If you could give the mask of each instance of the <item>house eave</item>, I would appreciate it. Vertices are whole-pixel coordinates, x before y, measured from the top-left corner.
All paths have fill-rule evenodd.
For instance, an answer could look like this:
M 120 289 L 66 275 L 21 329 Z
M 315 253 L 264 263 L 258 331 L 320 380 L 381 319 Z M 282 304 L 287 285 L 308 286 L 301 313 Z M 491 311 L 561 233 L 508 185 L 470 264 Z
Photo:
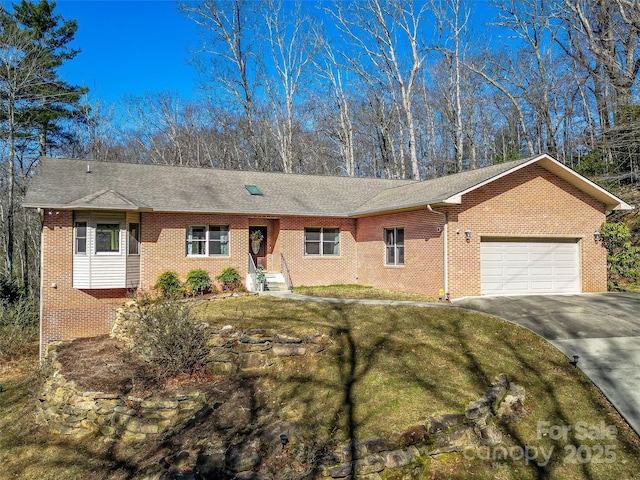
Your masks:
M 393 207 L 381 208 L 363 211 L 358 212 L 350 215 L 351 218 L 360 218 L 388 214 L 400 213 L 425 209 L 427 209 L 427 205 L 431 205 L 433 207 L 440 207 L 453 204 L 458 204 L 462 202 L 443 201 L 437 200 L 439 201 L 430 201 Z
M 631 210 L 635 208 L 628 204 L 588 179 L 577 173 L 545 154 L 534 157 L 533 158 L 502 173 L 486 180 L 463 191 L 457 193 L 444 200 L 443 203 L 449 203 L 460 204 L 464 195 L 528 166 L 537 163 L 547 170 L 566 181 L 583 192 L 601 202 L 605 206 L 605 211 L 609 212 L 613 210 Z

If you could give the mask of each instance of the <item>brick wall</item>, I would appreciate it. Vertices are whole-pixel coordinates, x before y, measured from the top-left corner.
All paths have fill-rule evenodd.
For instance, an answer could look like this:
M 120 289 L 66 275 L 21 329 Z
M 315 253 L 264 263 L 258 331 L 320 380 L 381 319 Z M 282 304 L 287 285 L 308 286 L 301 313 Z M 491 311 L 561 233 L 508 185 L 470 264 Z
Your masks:
M 109 333 L 115 314 L 116 309 L 126 301 L 127 291 L 123 289 L 80 290 L 72 288 L 73 226 L 73 213 L 68 211 L 45 210 L 43 220 L 42 247 L 41 336 L 41 352 L 51 342 L 65 339 L 92 336 Z
M 606 252 L 602 245 L 594 243 L 593 232 L 599 229 L 605 218 L 603 205 L 545 169 L 535 164 L 519 170 L 474 191 L 464 196 L 462 205 L 447 208 L 449 219 L 449 290 L 452 298 L 480 295 L 481 282 L 480 275 L 480 240 L 484 236 L 529 237 L 536 236 L 580 239 L 579 247 L 581 258 L 583 292 L 593 292 L 606 291 Z M 463 234 L 466 229 L 472 230 L 471 242 L 466 242 Z
M 282 217 L 280 220 L 279 233 L 273 252 L 275 269 L 280 270 L 280 254 L 283 253 L 289 267 L 292 280 L 295 286 L 307 285 L 306 286 L 338 284 L 350 284 L 357 283 L 357 271 L 355 228 L 355 219 L 347 219 L 315 217 Z M 340 229 L 340 256 L 304 256 L 304 227 L 323 227 Z
M 154 285 L 159 274 L 167 270 L 174 270 L 183 278 L 193 268 L 202 268 L 208 271 L 213 279 L 227 266 L 234 266 L 245 279 L 247 273 L 249 242 L 248 234 L 250 226 L 267 226 L 267 271 L 281 272 L 281 252 L 285 255 L 294 285 L 323 285 L 333 283 L 353 283 L 357 281 L 356 268 L 355 219 L 336 219 L 316 217 L 282 217 L 278 219 L 241 215 L 188 214 L 170 213 L 142 213 L 141 230 L 142 237 L 141 254 L 141 287 L 148 290 Z M 189 257 L 185 255 L 186 228 L 190 225 L 230 225 L 230 257 Z M 340 229 L 340 256 L 304 256 L 304 227 L 336 227 Z
M 444 288 L 443 257 L 443 233 L 438 231 L 438 227 L 443 227 L 443 216 L 423 209 L 417 211 L 362 218 L 358 219 L 357 235 L 358 263 L 358 283 L 374 286 L 379 288 L 401 290 L 438 297 L 440 289 Z M 405 266 L 385 266 L 385 255 L 384 228 L 404 227 L 405 243 Z
M 352 219 L 315 217 L 282 217 L 278 219 L 241 215 L 162 213 L 141 213 L 141 290 L 148 290 L 154 285 L 159 274 L 166 270 L 173 270 L 183 277 L 192 269 L 203 268 L 214 278 L 225 267 L 234 266 L 244 278 L 247 272 L 249 226 L 268 226 L 267 247 L 268 271 L 281 271 L 280 254 L 284 253 L 295 285 L 321 285 L 341 283 L 356 283 L 438 296 L 440 289 L 444 288 L 443 248 L 442 215 L 423 210 Z M 462 205 L 437 209 L 448 213 L 449 292 L 452 298 L 480 294 L 480 241 L 483 236 L 525 237 L 540 236 L 579 239 L 583 292 L 606 291 L 606 253 L 604 248 L 593 240 L 593 234 L 605 220 L 603 205 L 539 166 L 533 164 L 464 196 Z M 51 341 L 108 333 L 115 317 L 115 309 L 126 301 L 127 292 L 123 289 L 83 290 L 72 289 L 73 214 L 69 211 L 46 211 L 44 215 L 42 246 L 42 348 Z M 185 250 L 186 228 L 190 225 L 230 225 L 230 255 L 226 257 L 187 257 Z M 340 228 L 340 256 L 304 256 L 304 227 Z M 384 228 L 405 228 L 405 264 L 401 266 L 385 266 Z M 466 243 L 464 236 L 465 229 L 472 230 L 472 239 Z
M 225 268 L 231 266 L 237 269 L 244 279 L 247 273 L 248 259 L 248 239 L 249 217 L 240 215 L 194 214 L 185 213 L 141 213 L 141 289 L 146 290 L 151 289 L 162 272 L 169 270 L 177 272 L 183 281 L 188 272 L 194 269 L 202 269 L 207 270 L 213 280 Z M 186 256 L 186 230 L 188 226 L 197 226 L 199 225 L 228 225 L 230 233 L 229 257 Z

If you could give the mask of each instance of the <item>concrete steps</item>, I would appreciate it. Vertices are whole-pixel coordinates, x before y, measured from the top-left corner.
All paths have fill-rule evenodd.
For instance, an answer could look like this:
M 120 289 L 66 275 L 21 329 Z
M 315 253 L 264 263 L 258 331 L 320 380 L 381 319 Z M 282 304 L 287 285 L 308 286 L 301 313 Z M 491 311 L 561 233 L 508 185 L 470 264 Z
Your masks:
M 266 273 L 266 286 L 265 291 L 286 291 L 288 290 L 286 281 L 282 273 Z

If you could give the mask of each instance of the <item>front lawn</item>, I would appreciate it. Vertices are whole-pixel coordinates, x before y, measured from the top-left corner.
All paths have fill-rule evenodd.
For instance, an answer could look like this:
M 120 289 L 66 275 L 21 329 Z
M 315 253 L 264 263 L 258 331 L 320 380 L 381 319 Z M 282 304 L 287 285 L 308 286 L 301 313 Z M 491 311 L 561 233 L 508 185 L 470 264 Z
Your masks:
M 353 299 L 364 299 L 385 300 L 435 302 L 438 299 L 424 295 L 392 290 L 382 290 L 369 286 L 350 284 L 338 284 L 340 285 L 318 286 L 311 287 L 305 286 L 295 287 L 293 292 L 303 295 L 332 298 Z
M 387 438 L 434 415 L 463 412 L 469 402 L 478 399 L 499 373 L 506 373 L 512 381 L 526 388 L 525 417 L 501 426 L 513 450 L 508 459 L 480 459 L 478 455 L 447 454 L 425 461 L 420 478 L 477 478 L 632 479 L 640 470 L 640 441 L 590 381 L 558 351 L 527 330 L 493 318 L 453 308 L 400 307 L 326 304 L 253 296 L 201 302 L 194 307 L 198 318 L 218 327 L 230 325 L 240 329 L 269 329 L 279 333 L 302 336 L 323 332 L 331 337 L 330 347 L 320 354 L 286 358 L 248 380 L 253 393 L 263 401 L 258 412 L 273 421 L 294 421 L 300 423 L 305 438 L 329 444 L 380 436 Z M 33 369 L 0 369 L 0 381 L 7 391 L 0 393 L 0 478 L 129 479 L 140 466 L 151 459 L 159 445 L 145 444 L 133 448 L 110 446 L 95 441 L 79 443 L 54 436 L 34 425 L 33 406 L 37 400 L 33 388 Z M 525 449 L 552 452 L 549 462 L 527 460 L 514 454 Z M 617 433 L 606 438 L 597 435 L 599 426 L 612 426 Z M 549 426 L 567 431 L 567 436 L 549 435 Z M 576 427 L 586 427 L 591 434 L 585 439 Z

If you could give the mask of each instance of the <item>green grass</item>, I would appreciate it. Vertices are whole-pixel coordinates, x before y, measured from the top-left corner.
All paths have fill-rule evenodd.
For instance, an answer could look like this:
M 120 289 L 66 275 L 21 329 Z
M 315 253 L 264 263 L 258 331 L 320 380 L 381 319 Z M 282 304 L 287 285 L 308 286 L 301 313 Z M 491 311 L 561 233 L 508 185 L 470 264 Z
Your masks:
M 360 440 L 374 436 L 391 436 L 434 415 L 463 412 L 468 402 L 478 399 L 497 375 L 503 372 L 526 389 L 526 416 L 503 427 L 512 446 L 555 448 L 550 464 L 542 467 L 519 460 L 494 462 L 468 458 L 458 453 L 424 460 L 423 478 L 553 479 L 632 479 L 640 470 L 640 450 L 638 439 L 588 379 L 557 350 L 527 330 L 493 318 L 453 308 L 429 308 L 323 304 L 254 296 L 203 302 L 194 309 L 199 318 L 217 326 L 232 325 L 241 329 L 262 328 L 301 336 L 316 333 L 330 334 L 330 347 L 321 354 L 284 359 L 258 377 L 256 388 L 268 396 L 268 407 L 279 419 L 297 421 L 303 426 L 305 437 L 323 441 Z M 33 423 L 35 371 L 13 369 L 0 370 L 7 391 L 0 394 L 0 478 L 110 478 L 109 471 L 124 462 L 99 442 L 79 444 L 53 436 Z M 614 439 L 605 441 L 615 451 L 615 462 L 566 464 L 571 445 L 594 449 L 605 440 L 580 440 L 571 433 L 566 440 L 555 441 L 536 433 L 539 420 L 562 426 L 611 424 L 618 430 Z
M 328 286 L 316 286 L 312 287 L 302 286 L 294 288 L 294 292 L 303 295 L 332 298 L 353 299 L 368 299 L 385 300 L 408 301 L 415 301 L 434 302 L 438 300 L 428 296 L 406 292 L 391 290 L 383 290 L 368 286 L 358 285 L 330 285 Z
M 343 442 L 350 437 L 390 436 L 430 416 L 464 411 L 465 405 L 479 397 L 499 373 L 507 373 L 512 381 L 525 387 L 528 416 L 506 427 L 516 445 L 546 447 L 554 446 L 555 454 L 550 465 L 541 469 L 515 461 L 501 466 L 499 478 L 538 478 L 540 471 L 553 478 L 632 478 L 632 472 L 640 471 L 638 439 L 588 379 L 557 350 L 527 330 L 486 316 L 456 309 L 321 304 L 287 301 L 266 297 L 250 297 L 234 302 L 208 303 L 202 314 L 210 323 L 218 325 L 230 324 L 242 328 L 264 328 L 291 333 L 333 332 L 333 347 L 321 356 L 286 360 L 277 371 L 264 379 L 273 405 L 280 405 L 282 416 L 307 424 L 314 435 L 334 431 Z M 552 425 L 573 426 L 580 423 L 615 425 L 619 432 L 614 443 L 616 463 L 565 465 L 566 449 L 584 443 L 570 436 L 565 443 L 555 443 L 546 438 L 538 438 L 537 421 L 546 421 Z M 494 478 L 496 472 L 490 462 L 471 462 L 454 455 L 451 462 L 440 460 L 433 465 L 437 469 L 452 463 L 464 471 L 470 463 L 479 477 Z M 589 440 L 589 448 L 599 442 Z M 353 419 L 351 432 L 349 428 L 350 415 Z

